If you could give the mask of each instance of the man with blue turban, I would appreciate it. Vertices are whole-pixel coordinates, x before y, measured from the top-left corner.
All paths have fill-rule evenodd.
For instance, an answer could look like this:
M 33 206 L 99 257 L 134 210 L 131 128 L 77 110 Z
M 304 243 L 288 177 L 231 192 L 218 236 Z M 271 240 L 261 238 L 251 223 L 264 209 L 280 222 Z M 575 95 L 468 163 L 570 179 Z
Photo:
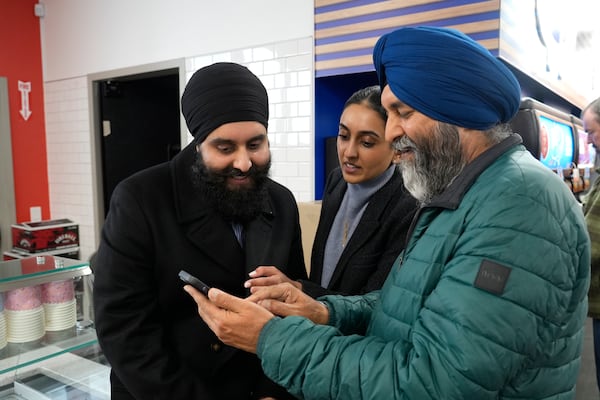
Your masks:
M 244 300 L 212 288 L 207 299 L 187 285 L 199 307 L 199 314 L 224 342 L 257 354 L 267 375 L 297 396 L 306 399 L 573 399 L 579 370 L 589 281 L 590 243 L 580 207 L 561 179 L 531 156 L 507 124 L 519 108 L 520 87 L 509 70 L 478 43 L 455 30 L 428 27 L 401 28 L 381 37 L 374 48 L 374 61 L 382 90 L 382 102 L 388 113 L 386 136 L 394 145 L 407 189 L 421 202 L 404 253 L 397 260 L 381 291 L 353 297 L 328 296 L 313 300 L 288 284 L 254 289 L 252 296 Z

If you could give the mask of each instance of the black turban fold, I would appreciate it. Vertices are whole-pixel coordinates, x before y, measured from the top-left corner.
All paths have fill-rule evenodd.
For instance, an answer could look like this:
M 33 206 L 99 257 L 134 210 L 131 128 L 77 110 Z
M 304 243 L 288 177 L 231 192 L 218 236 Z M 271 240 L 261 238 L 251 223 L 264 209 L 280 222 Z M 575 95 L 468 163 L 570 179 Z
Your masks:
M 376 43 L 373 54 L 374 63 L 381 88 L 388 84 L 393 94 L 401 101 L 430 118 L 462 127 L 480 130 L 486 130 L 498 124 L 509 122 L 518 110 L 521 96 L 519 83 L 511 71 L 486 49 L 468 36 L 454 29 L 431 27 L 405 27 L 383 35 Z
M 202 68 L 194 73 L 187 84 L 181 99 L 181 109 L 189 130 L 197 141 L 201 142 L 213 131 L 223 124 L 234 122 L 251 121 L 258 122 L 268 128 L 269 109 L 267 92 L 260 80 L 247 68 L 238 64 L 225 62 L 220 62 Z

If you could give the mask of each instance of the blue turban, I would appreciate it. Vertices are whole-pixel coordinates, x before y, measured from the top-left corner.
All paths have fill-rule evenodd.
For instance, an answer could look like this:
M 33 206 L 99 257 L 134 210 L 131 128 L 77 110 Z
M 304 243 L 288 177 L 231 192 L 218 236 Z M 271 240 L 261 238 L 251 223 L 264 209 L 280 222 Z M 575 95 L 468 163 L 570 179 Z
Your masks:
M 505 123 L 511 120 L 518 110 L 521 96 L 519 83 L 509 69 L 497 59 L 485 48 L 466 35 L 454 29 L 430 27 L 405 27 L 381 36 L 375 46 L 373 55 L 375 67 L 381 88 L 387 84 L 398 99 L 418 111 L 433 119 L 462 127 L 480 130 L 486 130 L 499 123 Z

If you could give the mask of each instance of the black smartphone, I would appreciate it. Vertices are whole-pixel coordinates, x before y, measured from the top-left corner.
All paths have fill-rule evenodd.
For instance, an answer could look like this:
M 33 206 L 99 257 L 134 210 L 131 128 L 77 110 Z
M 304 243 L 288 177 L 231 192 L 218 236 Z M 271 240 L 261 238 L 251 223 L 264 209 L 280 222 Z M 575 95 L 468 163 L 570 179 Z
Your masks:
M 194 276 L 183 270 L 182 269 L 179 273 L 179 278 L 186 283 L 191 285 L 201 292 L 205 295 L 208 296 L 208 292 L 210 288 L 211 287 Z

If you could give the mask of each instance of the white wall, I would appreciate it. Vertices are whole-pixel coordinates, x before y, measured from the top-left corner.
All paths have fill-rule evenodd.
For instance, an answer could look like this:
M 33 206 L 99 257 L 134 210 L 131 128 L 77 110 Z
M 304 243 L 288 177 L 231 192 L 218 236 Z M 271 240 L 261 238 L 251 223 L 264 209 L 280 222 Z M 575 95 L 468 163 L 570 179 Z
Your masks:
M 185 59 L 186 81 L 196 69 L 216 61 L 231 61 L 246 65 L 261 79 L 269 91 L 270 107 L 269 135 L 273 157 L 272 178 L 291 189 L 298 201 L 314 200 L 314 86 L 313 3 L 305 0 L 221 0 L 207 4 L 203 1 L 164 0 L 149 2 L 137 0 L 45 0 L 46 16 L 41 20 L 45 89 L 46 125 L 51 218 L 70 218 L 80 225 L 81 258 L 86 259 L 98 247 L 97 215 L 94 208 L 95 190 L 92 177 L 92 143 L 90 99 L 87 75 L 181 58 Z
M 41 0 L 45 5 L 45 15 L 41 20 L 44 75 L 46 81 L 50 81 L 81 76 L 92 73 L 179 58 L 219 52 L 225 50 L 246 48 L 257 45 L 313 36 L 314 12 L 314 2 L 305 0 L 79 0 Z

